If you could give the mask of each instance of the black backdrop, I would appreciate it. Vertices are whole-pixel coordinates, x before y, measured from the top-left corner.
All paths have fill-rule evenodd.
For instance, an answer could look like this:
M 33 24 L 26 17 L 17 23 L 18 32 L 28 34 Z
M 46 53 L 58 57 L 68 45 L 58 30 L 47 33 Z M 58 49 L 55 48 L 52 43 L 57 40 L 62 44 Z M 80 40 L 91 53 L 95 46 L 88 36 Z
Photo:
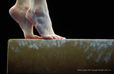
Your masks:
M 90 38 L 95 39 L 95 38 L 99 39 L 106 38 L 104 39 L 114 38 L 113 33 L 114 32 L 111 28 L 114 23 L 111 21 L 113 21 L 112 17 L 113 19 L 112 12 L 113 14 L 112 6 L 111 4 L 104 2 L 93 2 L 77 1 L 64 0 L 60 1 L 56 0 L 47 0 L 51 18 L 52 19 L 54 31 L 58 34 L 67 38 Z M 7 12 L 8 16 L 8 34 L 7 32 L 8 38 L 23 38 L 23 34 L 20 28 L 16 22 L 10 17 L 8 13 Z M 13 1 L 8 1 L 8 9 L 14 5 L 15 1 L 11 0 Z M 35 32 L 37 35 L 36 29 Z
M 114 33 L 112 24 L 113 25 L 114 25 L 113 20 L 113 11 L 111 1 L 110 3 L 106 2 L 92 1 L 93 2 L 88 1 L 84 1 L 66 0 L 47 0 L 51 18 L 53 23 L 53 27 L 56 34 L 63 36 L 69 39 L 104 39 L 114 39 Z M 8 12 L 9 8 L 10 8 L 14 5 L 15 1 L 16 0 L 8 0 L 7 3 L 9 4 L 5 6 L 7 7 L 5 11 L 2 11 L 4 15 L 1 21 L 3 20 L 4 22 L 0 28 L 2 36 L 0 43 L 0 51 L 2 51 L 1 56 L 2 56 L 1 63 L 2 61 L 1 66 L 4 72 L 6 71 L 6 67 L 7 49 L 7 43 L 8 39 L 21 38 L 23 38 L 23 31 L 22 33 L 21 29 L 17 23 L 10 17 Z M 35 29 L 35 34 L 39 34 L 36 31 Z M 1 7 L 4 9 L 4 8 L 2 5 Z

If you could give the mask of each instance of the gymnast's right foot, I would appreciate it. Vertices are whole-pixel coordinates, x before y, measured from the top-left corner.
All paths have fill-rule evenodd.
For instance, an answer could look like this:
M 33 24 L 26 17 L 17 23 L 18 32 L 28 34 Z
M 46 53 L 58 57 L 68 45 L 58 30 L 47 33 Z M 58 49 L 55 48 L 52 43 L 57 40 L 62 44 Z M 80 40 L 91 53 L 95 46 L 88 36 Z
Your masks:
M 49 14 L 47 5 L 46 0 L 32 0 L 31 3 L 32 3 L 29 10 L 28 10 L 26 14 L 26 17 L 30 22 L 31 20 L 31 24 L 32 22 L 40 35 L 42 37 L 45 39 L 64 39 L 66 38 L 55 34 L 53 28 L 52 29 L 52 24 Z

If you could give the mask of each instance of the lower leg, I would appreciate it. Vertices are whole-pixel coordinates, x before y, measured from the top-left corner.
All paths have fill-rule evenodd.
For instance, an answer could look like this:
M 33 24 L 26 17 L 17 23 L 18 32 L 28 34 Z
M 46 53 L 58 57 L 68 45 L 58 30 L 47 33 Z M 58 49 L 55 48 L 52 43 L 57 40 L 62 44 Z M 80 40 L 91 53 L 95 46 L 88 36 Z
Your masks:
M 48 9 L 47 5 L 46 0 L 32 0 L 31 8 L 30 9 L 27 14 L 27 17 L 30 21 L 31 19 L 31 22 L 35 24 L 35 27 L 39 33 L 43 38 L 52 39 L 64 39 L 64 37 L 59 36 L 55 34 L 52 27 L 52 23 L 50 18 Z
M 29 22 L 28 18 L 27 20 L 25 16 L 26 14 L 26 13 L 30 5 L 29 4 L 29 0 L 17 0 L 15 5 L 11 8 L 10 8 L 9 12 L 12 18 L 18 23 L 22 30 L 24 34 L 24 37 L 27 38 L 39 38 L 37 37 L 41 38 L 40 37 L 33 34 L 33 25 Z

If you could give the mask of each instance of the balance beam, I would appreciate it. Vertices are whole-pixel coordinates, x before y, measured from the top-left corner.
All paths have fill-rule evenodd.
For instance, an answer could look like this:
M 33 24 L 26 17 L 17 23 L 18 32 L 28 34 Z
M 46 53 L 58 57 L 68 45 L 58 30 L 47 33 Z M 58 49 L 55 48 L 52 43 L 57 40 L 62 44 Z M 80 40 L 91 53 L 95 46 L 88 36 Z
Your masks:
M 35 74 L 40 73 L 75 73 L 81 71 L 114 71 L 114 39 L 74 39 L 56 40 L 49 40 L 27 39 L 12 39 L 8 40 L 8 52 L 7 57 L 8 55 L 7 62 L 7 73 L 31 73 Z

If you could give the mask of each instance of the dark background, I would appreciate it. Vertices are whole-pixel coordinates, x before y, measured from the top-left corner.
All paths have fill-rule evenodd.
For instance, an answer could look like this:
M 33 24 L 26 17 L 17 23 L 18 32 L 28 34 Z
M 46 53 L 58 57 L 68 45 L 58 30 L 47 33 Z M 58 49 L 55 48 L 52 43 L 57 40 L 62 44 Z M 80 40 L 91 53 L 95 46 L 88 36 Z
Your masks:
M 51 18 L 53 23 L 53 28 L 56 34 L 63 36 L 69 39 L 104 39 L 114 39 L 114 32 L 113 27 L 114 23 L 112 18 L 114 18 L 113 13 L 114 13 L 113 11 L 111 2 L 107 2 L 103 1 L 102 2 L 98 1 L 84 1 L 60 0 L 47 0 Z M 5 9 L 2 5 L 1 8 L 6 10 L 1 13 L 5 15 L 3 17 L 1 21 L 2 23 L 2 20 L 4 24 L 1 24 L 0 30 L 1 34 L 0 44 L 1 58 L 1 62 L 2 72 L 6 72 L 6 68 L 7 54 L 7 45 L 8 39 L 18 39 L 23 38 L 23 32 L 22 32 L 20 27 L 19 26 L 10 16 L 8 12 L 11 7 L 15 4 L 15 0 L 9 0 L 7 1 L 8 5 L 4 6 L 6 7 Z M 35 34 L 38 34 L 35 29 Z

